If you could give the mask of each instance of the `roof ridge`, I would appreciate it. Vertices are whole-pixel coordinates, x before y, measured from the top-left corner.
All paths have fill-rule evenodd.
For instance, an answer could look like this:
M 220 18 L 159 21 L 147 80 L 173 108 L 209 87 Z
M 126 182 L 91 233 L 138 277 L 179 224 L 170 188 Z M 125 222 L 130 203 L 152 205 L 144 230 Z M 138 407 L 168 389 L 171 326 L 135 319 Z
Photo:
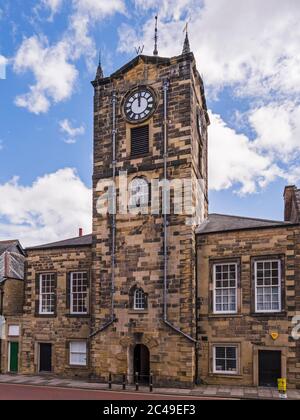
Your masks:
M 252 217 L 242 216 L 226 214 L 214 213 L 210 213 L 209 216 L 214 216 L 212 215 L 218 216 L 236 218 L 248 220 L 254 220 L 267 222 L 274 223 L 286 223 L 288 224 L 290 222 L 285 222 L 281 220 L 277 220 L 267 219 Z
M 68 246 L 68 243 L 72 242 L 77 241 L 79 242 L 88 238 L 92 238 L 92 233 L 89 234 L 81 236 L 78 236 L 71 238 L 64 239 L 48 243 L 42 244 L 35 246 L 31 246 L 26 248 L 26 250 L 32 250 L 37 249 L 35 250 L 46 248 L 44 249 L 51 248 L 55 248 L 64 245 Z M 73 245 L 76 246 L 81 246 L 81 244 L 77 244 L 77 243 Z

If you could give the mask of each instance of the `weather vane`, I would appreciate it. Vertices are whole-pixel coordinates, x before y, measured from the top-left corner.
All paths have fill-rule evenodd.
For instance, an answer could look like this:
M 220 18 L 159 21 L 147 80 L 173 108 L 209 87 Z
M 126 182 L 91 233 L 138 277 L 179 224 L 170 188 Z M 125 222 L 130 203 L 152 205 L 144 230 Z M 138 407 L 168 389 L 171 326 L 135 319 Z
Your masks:
M 189 24 L 191 20 L 190 18 L 186 23 L 184 27 L 184 28 L 183 32 L 187 34 L 185 35 L 188 35 L 189 25 Z
M 144 45 L 142 46 L 140 46 L 135 48 L 137 56 L 138 55 L 144 54 L 143 53 L 144 49 Z

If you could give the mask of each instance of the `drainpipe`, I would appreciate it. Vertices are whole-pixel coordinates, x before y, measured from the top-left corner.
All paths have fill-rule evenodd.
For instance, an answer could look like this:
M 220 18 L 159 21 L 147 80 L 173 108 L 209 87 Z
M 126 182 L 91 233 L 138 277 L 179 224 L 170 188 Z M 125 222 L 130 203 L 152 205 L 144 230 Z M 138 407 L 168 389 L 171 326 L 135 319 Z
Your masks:
M 165 181 L 163 194 L 164 198 L 164 219 L 163 223 L 164 233 L 164 280 L 163 307 L 164 309 L 163 320 L 166 325 L 174 331 L 188 339 L 190 341 L 196 344 L 198 342 L 192 337 L 173 325 L 168 319 L 168 312 L 167 308 L 168 304 L 168 282 L 167 278 L 168 272 L 168 229 L 167 206 L 167 193 L 166 182 L 168 178 L 167 168 L 168 150 L 168 101 L 169 81 L 165 80 L 163 85 L 164 99 L 164 122 L 163 120 L 164 132 L 164 181 Z
M 92 338 L 105 330 L 116 321 L 115 310 L 114 312 L 115 306 L 114 300 L 115 288 L 115 276 L 116 254 L 116 183 L 116 167 L 117 163 L 116 154 L 116 136 L 117 132 L 116 125 L 116 116 L 117 96 L 116 91 L 113 91 L 113 96 L 112 101 L 113 109 L 112 116 L 113 114 L 112 131 L 112 137 L 113 155 L 112 159 L 113 179 L 113 202 L 114 210 L 113 208 L 111 231 L 112 229 L 112 251 L 111 249 L 112 257 L 112 263 L 111 288 L 111 319 L 101 327 L 90 335 L 90 338 Z

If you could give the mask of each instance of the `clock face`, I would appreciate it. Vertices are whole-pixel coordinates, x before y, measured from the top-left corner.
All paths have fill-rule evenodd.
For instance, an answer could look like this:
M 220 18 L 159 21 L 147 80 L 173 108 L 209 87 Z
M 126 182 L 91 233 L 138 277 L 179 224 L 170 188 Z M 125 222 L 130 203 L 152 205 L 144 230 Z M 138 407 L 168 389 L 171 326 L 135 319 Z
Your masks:
M 153 92 L 146 88 L 140 88 L 128 95 L 124 103 L 124 112 L 127 119 L 128 120 L 133 123 L 138 123 L 145 120 L 151 116 L 155 109 L 155 98 Z

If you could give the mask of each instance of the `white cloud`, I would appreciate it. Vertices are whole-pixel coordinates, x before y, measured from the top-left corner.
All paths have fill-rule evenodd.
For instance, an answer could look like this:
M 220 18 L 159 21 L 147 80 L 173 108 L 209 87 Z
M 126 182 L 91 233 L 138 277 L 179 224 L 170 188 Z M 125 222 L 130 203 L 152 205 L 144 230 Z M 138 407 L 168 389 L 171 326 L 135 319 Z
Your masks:
M 63 1 L 64 0 L 42 0 L 42 6 L 43 4 L 46 8 L 50 9 L 51 13 L 50 20 L 53 19 L 54 15 L 58 13 L 61 8 Z
M 98 20 L 102 19 L 107 16 L 111 15 L 117 12 L 124 13 L 125 11 L 125 4 L 123 0 L 109 0 L 111 1 L 103 0 L 73 0 L 73 4 L 75 9 L 76 9 L 77 13 L 81 14 L 88 15 L 90 19 L 94 20 Z
M 85 133 L 85 129 L 84 126 L 77 127 L 73 127 L 71 122 L 67 119 L 63 119 L 65 120 L 60 121 L 59 126 L 60 124 L 60 130 L 62 133 L 67 134 L 68 138 L 64 141 L 68 144 L 72 144 L 76 143 L 76 137 L 83 135 Z
M 206 0 L 200 1 L 188 0 L 136 0 L 139 10 L 149 8 L 155 11 L 159 8 L 160 26 L 160 54 L 171 56 L 181 53 L 182 44 L 180 37 L 185 22 L 190 15 L 190 35 L 191 45 L 197 59 L 199 68 L 205 79 L 206 83 L 215 89 L 221 89 L 225 86 L 234 86 L 239 94 L 248 95 L 269 95 L 271 91 L 279 95 L 294 95 L 300 93 L 300 9 L 298 0 L 287 0 L 283 2 L 276 0 L 253 0 L 249 2 L 237 0 Z M 142 37 L 148 53 L 152 53 L 153 47 L 153 17 L 141 28 L 136 28 L 138 32 L 137 38 Z M 120 48 L 132 53 L 132 46 L 129 39 L 128 43 L 120 30 Z
M 287 162 L 300 156 L 300 105 L 290 102 L 285 102 L 283 103 L 274 103 L 254 109 L 250 112 L 249 119 L 250 123 L 257 134 L 257 137 L 255 141 L 255 147 L 262 151 L 267 153 L 277 159 Z
M 160 18 L 166 19 L 170 19 L 179 20 L 185 17 L 189 14 L 198 9 L 202 2 L 201 0 L 134 0 L 135 5 L 138 9 L 140 11 L 147 9 L 151 9 L 154 11 L 159 11 Z
M 237 0 L 152 0 L 134 0 L 139 13 L 149 10 L 159 14 L 159 55 L 164 56 L 172 56 L 181 54 L 184 39 L 183 28 L 186 21 L 190 19 L 189 32 L 191 46 L 196 58 L 199 71 L 203 74 L 208 95 L 212 100 L 227 86 L 233 98 L 243 97 L 248 110 L 236 114 L 236 122 L 241 133 L 246 133 L 246 126 L 252 129 L 253 139 L 232 129 L 218 116 L 212 116 L 212 125 L 210 129 L 210 187 L 217 190 L 234 187 L 241 193 L 252 193 L 279 177 L 289 180 L 300 180 L 298 166 L 300 140 L 300 108 L 298 101 L 300 90 L 300 9 L 298 0 L 288 0 L 284 2 L 277 0 L 252 0 L 248 2 Z M 154 23 L 153 16 L 141 26 L 124 24 L 119 28 L 119 51 L 132 53 L 134 44 L 145 44 L 145 54 L 153 54 L 153 29 Z
M 276 179 L 279 176 L 284 176 L 283 172 L 270 157 L 264 156 L 255 148 L 253 144 L 246 135 L 238 133 L 231 128 L 222 120 L 220 116 L 211 114 L 211 125 L 209 129 L 209 185 L 210 189 L 215 190 L 227 189 L 236 186 L 237 191 L 241 194 L 245 194 L 254 193 L 257 189 L 265 186 Z
M 36 80 L 36 84 L 31 86 L 29 93 L 20 96 L 16 98 L 16 105 L 27 108 L 31 112 L 38 114 L 43 112 L 47 112 L 50 106 L 50 100 L 55 103 L 60 102 L 69 98 L 73 92 L 74 86 L 78 73 L 74 65 L 68 62 L 69 49 L 67 43 L 62 41 L 53 46 L 49 45 L 48 40 L 44 37 L 39 39 L 36 35 L 24 40 L 18 51 L 14 61 L 14 70 L 18 73 L 28 71 L 32 71 Z
M 51 45 L 45 36 L 34 36 L 24 39 L 14 59 L 14 70 L 18 73 L 29 71 L 33 73 L 36 83 L 29 87 L 29 92 L 18 96 L 15 102 L 17 106 L 23 107 L 36 114 L 47 112 L 51 105 L 68 99 L 74 92 L 78 75 L 75 63 L 82 55 L 86 58 L 89 69 L 95 70 L 93 61 L 98 52 L 89 32 L 92 25 L 101 20 L 118 12 L 125 13 L 125 4 L 123 0 L 83 0 L 72 0 L 71 9 L 68 28 L 62 36 L 61 40 L 55 44 Z M 51 9 L 52 13 L 57 13 L 63 1 L 53 0 L 44 0 L 41 4 Z
M 8 61 L 4 56 L 0 54 L 0 79 L 5 79 L 6 77 L 6 66 Z
M 83 228 L 87 234 L 91 231 L 91 218 L 92 192 L 84 184 L 80 179 L 75 170 L 70 168 L 65 168 L 54 173 L 45 175 L 37 179 L 31 186 L 25 187 L 20 184 L 18 178 L 13 178 L 10 182 L 0 185 L 0 197 L 5 197 L 5 200 L 0 200 L 0 237 L 5 238 L 19 238 L 25 246 L 29 246 L 73 237 L 77 235 L 79 226 Z

